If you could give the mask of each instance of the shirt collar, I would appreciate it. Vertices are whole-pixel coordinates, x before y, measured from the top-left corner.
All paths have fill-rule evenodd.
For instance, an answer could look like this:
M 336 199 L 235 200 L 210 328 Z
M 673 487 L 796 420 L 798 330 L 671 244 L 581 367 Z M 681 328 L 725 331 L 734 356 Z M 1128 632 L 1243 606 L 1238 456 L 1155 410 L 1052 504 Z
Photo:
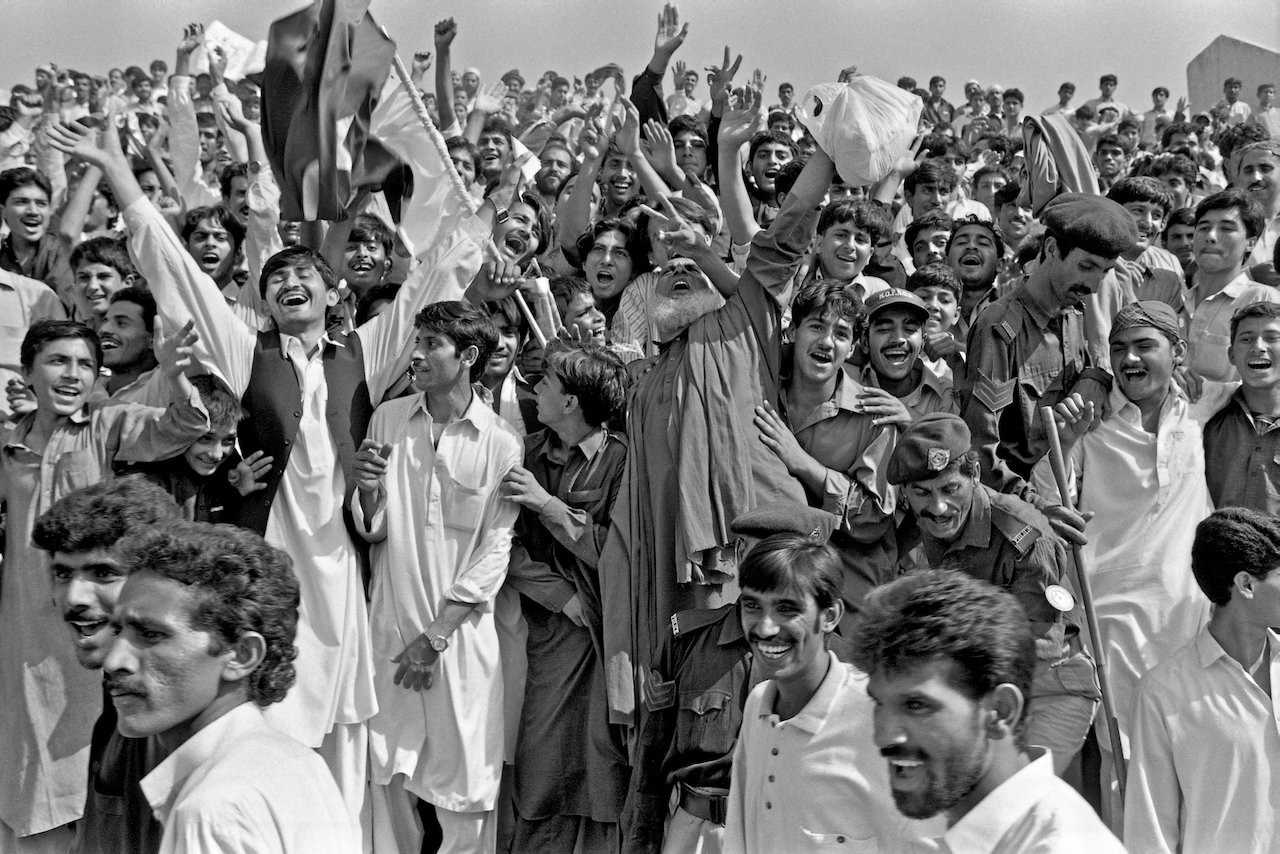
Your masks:
M 608 437 L 608 429 L 602 425 L 590 433 L 570 449 L 565 448 L 557 434 L 550 428 L 545 429 L 545 437 L 531 453 L 532 457 L 544 457 L 549 458 L 558 463 L 563 463 L 567 461 L 571 450 L 578 450 L 585 459 L 589 461 L 595 458 L 606 442 Z
M 1051 752 L 1044 748 L 1032 747 L 1027 751 L 1032 761 L 1000 784 L 943 834 L 946 849 L 954 854 L 974 854 L 991 851 L 994 843 L 1005 835 L 1026 813 L 1028 806 L 1053 793 L 1055 776 L 1053 771 Z
M 1207 668 L 1223 657 L 1235 661 L 1231 657 L 1213 636 L 1206 625 L 1195 638 L 1194 643 L 1196 647 L 1199 662 L 1202 668 Z M 1267 633 L 1269 644 L 1268 652 L 1273 660 L 1280 655 L 1280 635 L 1273 629 L 1269 629 Z
M 300 338 L 280 332 L 282 358 L 288 358 L 288 351 L 294 341 L 306 352 L 302 345 L 302 342 Z M 337 347 L 345 347 L 345 345 L 331 337 L 329 330 L 326 329 L 317 342 L 317 347 L 322 348 L 326 345 Z
M 460 416 L 449 423 L 466 423 L 479 433 L 480 425 L 479 419 L 483 418 L 485 413 L 494 414 L 477 389 L 477 384 L 471 384 L 472 394 L 469 404 Z M 426 404 L 426 395 L 424 391 L 418 394 L 418 400 L 411 409 L 410 414 L 420 413 L 432 418 Z
M 189 738 L 139 782 L 144 795 L 162 824 L 167 822 L 178 795 L 191 777 L 210 761 L 224 744 L 253 729 L 267 726 L 261 709 L 252 702 L 246 702 L 234 708 L 201 729 Z
M 837 699 L 847 672 L 845 665 L 840 662 L 834 652 L 828 651 L 829 666 L 826 675 L 817 690 L 799 713 L 788 721 L 786 724 L 813 735 L 821 731 Z M 765 718 L 775 715 L 773 708 L 776 702 L 777 690 L 776 684 L 771 682 L 769 688 L 762 699 L 760 717 Z
M 992 506 L 990 497 L 985 487 L 980 483 L 975 485 L 972 504 L 968 518 L 960 536 L 949 546 L 947 550 L 969 547 L 985 548 L 991 544 Z
M 738 609 L 736 607 L 731 610 L 731 615 L 724 619 L 717 641 L 720 646 L 730 645 L 745 642 L 745 638 Z
M 1018 290 L 1018 298 L 1024 305 L 1028 314 L 1040 329 L 1044 329 L 1048 327 L 1051 320 L 1058 313 L 1051 310 L 1049 306 L 1042 304 L 1033 290 L 1028 287 L 1028 282 L 1024 281 L 1022 285 Z

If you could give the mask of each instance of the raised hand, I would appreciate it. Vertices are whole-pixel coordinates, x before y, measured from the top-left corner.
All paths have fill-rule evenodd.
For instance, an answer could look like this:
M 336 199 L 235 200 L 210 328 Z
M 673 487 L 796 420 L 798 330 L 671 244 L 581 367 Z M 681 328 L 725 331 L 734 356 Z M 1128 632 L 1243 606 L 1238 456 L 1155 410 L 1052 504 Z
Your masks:
M 52 124 L 47 128 L 47 137 L 52 147 L 68 156 L 81 159 L 88 163 L 101 167 L 114 157 L 123 157 L 118 134 L 115 131 L 114 114 L 110 114 L 103 123 L 106 130 L 101 132 L 80 122 Z
M 215 102 L 215 108 L 226 124 L 235 130 L 243 134 L 256 127 L 257 123 L 250 120 L 244 115 L 243 106 L 238 97 L 228 99 L 221 99 Z
M 607 147 L 607 137 L 604 131 L 604 125 L 601 119 L 602 106 L 598 103 L 591 106 L 586 115 L 583 127 L 579 134 L 577 141 L 578 150 L 582 155 L 585 163 L 599 159 Z
M 750 87 L 735 90 L 731 106 L 724 111 L 717 140 L 724 149 L 736 150 L 748 142 L 754 133 L 763 126 L 762 106 L 763 102 L 761 90 Z
M 656 171 L 664 176 L 679 175 L 680 171 L 677 165 L 673 138 L 667 126 L 651 118 L 644 123 L 644 152 Z
M 852 65 L 845 68 L 840 71 L 837 80 L 841 83 L 847 83 L 858 73 L 858 69 L 856 65 Z
M 686 63 L 682 60 L 677 60 L 673 69 L 673 83 L 676 90 L 682 89 L 685 76 L 687 69 Z
M 742 54 L 731 60 L 731 49 L 726 45 L 724 49 L 724 58 L 721 66 L 709 66 L 705 69 L 708 77 L 712 101 L 722 104 L 727 104 L 733 79 L 742 63 Z
M 183 374 L 185 370 L 193 365 L 193 346 L 199 339 L 199 335 L 194 329 L 194 319 L 189 319 L 180 329 L 169 335 L 163 335 L 161 318 L 157 317 L 155 325 L 156 343 L 154 347 L 154 354 L 161 369 L 168 378 L 175 379 Z
M 452 17 L 440 21 L 435 25 L 434 32 L 434 42 L 437 52 L 444 50 L 448 50 L 457 34 L 457 25 Z
M 675 4 L 667 3 L 658 17 L 658 23 L 654 46 L 656 53 L 669 57 L 682 45 L 688 33 L 688 24 L 680 25 L 678 8 Z
M 623 106 L 625 113 L 624 119 L 614 138 L 619 149 L 630 157 L 640 155 L 640 121 L 638 108 L 628 99 L 624 97 L 619 99 L 619 103 Z
M 219 45 L 213 45 L 210 51 L 209 62 L 210 74 L 215 85 L 223 80 L 228 61 L 226 53 L 223 47 Z
M 183 37 L 178 46 L 177 50 L 179 55 L 188 57 L 198 48 L 203 44 L 204 36 L 204 25 L 201 23 L 190 23 L 184 28 Z
M 259 450 L 242 459 L 227 475 L 228 482 L 238 491 L 241 496 L 246 496 L 266 488 L 265 477 L 270 470 L 274 461 L 273 457 L 265 455 L 264 451 Z
M 1079 393 L 1073 393 L 1054 407 L 1054 420 L 1058 428 L 1064 448 L 1070 447 L 1100 423 L 1101 415 L 1092 401 L 1086 401 Z
M 755 89 L 762 93 L 764 90 L 765 82 L 767 81 L 767 77 L 759 68 L 753 70 L 751 85 Z
M 411 72 L 411 76 L 415 79 L 421 79 L 430 68 L 432 61 L 432 52 L 417 52 L 413 55 Z
M 475 108 L 487 114 L 495 114 L 501 110 L 503 99 L 507 91 L 506 85 L 499 82 L 477 90 L 475 101 Z
M 659 200 L 663 210 L 659 211 L 645 204 L 640 204 L 639 209 L 659 225 L 657 239 L 666 246 L 670 254 L 688 257 L 697 250 L 707 245 L 706 239 L 673 207 L 669 196 L 663 195 Z

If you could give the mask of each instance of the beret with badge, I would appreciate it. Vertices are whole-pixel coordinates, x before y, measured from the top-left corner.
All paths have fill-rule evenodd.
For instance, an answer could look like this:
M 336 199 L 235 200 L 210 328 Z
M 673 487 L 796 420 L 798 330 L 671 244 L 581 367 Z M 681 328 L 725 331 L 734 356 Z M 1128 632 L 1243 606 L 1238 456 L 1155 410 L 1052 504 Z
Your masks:
M 777 533 L 794 533 L 808 536 L 822 543 L 826 543 L 841 521 L 833 513 L 794 502 L 781 502 L 763 506 L 740 514 L 731 521 L 730 529 L 734 534 L 761 539 Z
M 1045 205 L 1040 217 L 1050 234 L 1089 253 L 1114 259 L 1137 244 L 1138 233 L 1132 217 L 1120 204 L 1100 196 L 1078 193 L 1067 193 L 1055 197 Z
M 953 462 L 964 456 L 971 448 L 971 434 L 962 417 L 951 413 L 935 412 L 922 417 L 905 430 L 899 439 L 889 462 L 887 476 L 889 483 L 896 485 L 934 478 L 940 475 Z

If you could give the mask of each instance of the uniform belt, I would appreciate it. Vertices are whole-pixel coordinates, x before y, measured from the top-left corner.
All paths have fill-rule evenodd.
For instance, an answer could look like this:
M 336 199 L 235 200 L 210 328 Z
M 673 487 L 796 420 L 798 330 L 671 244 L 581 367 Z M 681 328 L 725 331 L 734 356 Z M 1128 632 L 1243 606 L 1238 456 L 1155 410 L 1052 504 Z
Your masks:
M 719 789 L 708 789 L 689 786 L 684 783 L 680 783 L 680 807 L 693 816 L 720 825 L 724 825 L 726 820 L 727 806 L 727 791 Z

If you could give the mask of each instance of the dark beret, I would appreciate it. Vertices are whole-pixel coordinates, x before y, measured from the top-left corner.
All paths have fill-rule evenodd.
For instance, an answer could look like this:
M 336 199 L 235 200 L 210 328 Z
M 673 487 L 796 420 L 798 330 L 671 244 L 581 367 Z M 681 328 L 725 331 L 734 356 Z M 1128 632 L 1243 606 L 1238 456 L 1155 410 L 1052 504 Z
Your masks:
M 730 530 L 740 536 L 747 536 L 761 539 L 777 533 L 795 533 L 805 535 L 823 543 L 827 542 L 833 532 L 839 525 L 840 519 L 830 512 L 797 503 L 783 502 L 760 507 L 740 514 L 731 521 Z
M 895 485 L 934 478 L 971 449 L 971 434 L 966 424 L 960 416 L 948 413 L 937 412 L 925 415 L 908 427 L 898 441 L 890 460 L 887 473 L 888 482 Z
M 1068 193 L 1055 197 L 1043 209 L 1041 219 L 1051 234 L 1092 254 L 1110 258 L 1117 257 L 1134 246 L 1138 239 L 1137 229 L 1130 214 L 1119 204 L 1103 197 L 1089 194 Z

